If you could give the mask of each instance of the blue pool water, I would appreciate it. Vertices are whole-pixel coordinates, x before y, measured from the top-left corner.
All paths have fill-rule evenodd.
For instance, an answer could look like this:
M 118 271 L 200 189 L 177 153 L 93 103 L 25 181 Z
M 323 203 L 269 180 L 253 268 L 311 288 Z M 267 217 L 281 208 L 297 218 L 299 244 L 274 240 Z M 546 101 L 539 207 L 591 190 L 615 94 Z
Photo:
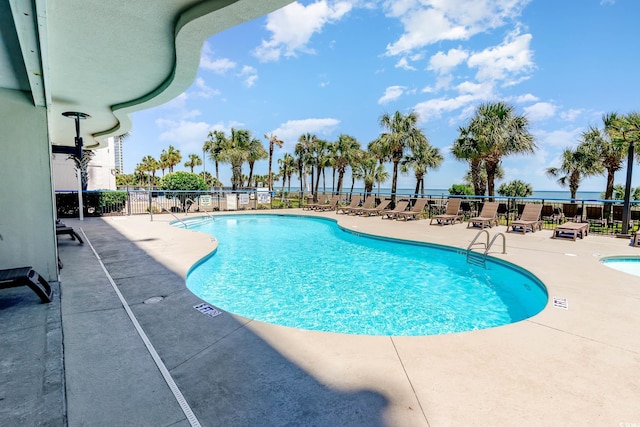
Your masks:
M 602 263 L 607 266 L 623 272 L 637 276 L 640 276 L 640 257 L 634 256 L 614 256 L 610 257 L 606 257 L 601 259 Z
M 219 243 L 217 251 L 191 270 L 187 278 L 187 286 L 195 294 L 211 304 L 230 312 L 260 321 L 305 329 L 364 335 L 411 336 L 443 334 L 488 328 L 519 321 L 535 315 L 547 304 L 547 294 L 544 286 L 532 275 L 507 263 L 487 261 L 487 270 L 467 264 L 465 256 L 452 248 L 368 237 L 342 229 L 332 220 L 304 217 L 268 215 L 215 216 L 215 221 L 189 228 L 211 233 Z

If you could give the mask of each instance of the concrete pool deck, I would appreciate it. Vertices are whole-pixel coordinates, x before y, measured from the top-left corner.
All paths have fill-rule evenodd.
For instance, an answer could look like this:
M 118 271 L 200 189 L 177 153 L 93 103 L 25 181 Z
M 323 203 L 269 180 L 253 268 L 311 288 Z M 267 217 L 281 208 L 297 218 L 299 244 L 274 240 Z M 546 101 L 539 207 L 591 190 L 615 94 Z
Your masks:
M 120 425 L 189 426 L 187 417 L 174 397 L 119 300 L 115 290 L 92 251 L 92 246 L 201 425 L 344 425 L 381 426 L 640 425 L 640 278 L 601 265 L 600 256 L 640 254 L 627 240 L 591 235 L 576 241 L 551 239 L 552 231 L 506 234 L 507 254 L 503 256 L 499 239 L 489 254 L 531 270 L 548 288 L 550 302 L 542 312 L 526 321 L 486 330 L 429 337 L 368 337 L 306 331 L 262 323 L 226 313 L 210 318 L 193 308 L 202 301 L 184 287 L 184 277 L 191 266 L 214 249 L 216 242 L 205 234 L 169 226 L 173 216 L 156 214 L 151 222 L 148 216 L 89 218 L 84 221 L 64 220 L 67 224 L 84 233 L 90 243 L 82 246 L 61 236 L 60 256 L 64 264 L 60 286 L 66 404 L 62 415 L 70 425 Z M 320 216 L 337 219 L 342 227 L 361 232 L 466 248 L 478 231 L 465 228 L 467 223 L 445 226 L 429 225 L 427 220 L 402 222 L 296 210 L 274 212 Z M 553 306 L 553 298 L 566 299 L 568 309 Z M 490 235 L 507 230 L 501 225 L 489 230 Z M 1 414 L 5 414 L 6 399 L 0 401 Z

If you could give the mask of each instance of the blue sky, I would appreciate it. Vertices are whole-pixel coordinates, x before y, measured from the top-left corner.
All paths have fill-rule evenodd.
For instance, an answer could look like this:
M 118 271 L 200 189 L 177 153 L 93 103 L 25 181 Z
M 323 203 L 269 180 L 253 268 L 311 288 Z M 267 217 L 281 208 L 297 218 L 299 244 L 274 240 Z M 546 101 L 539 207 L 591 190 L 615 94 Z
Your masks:
M 419 125 L 433 145 L 440 148 L 445 160 L 439 169 L 427 173 L 426 188 L 445 189 L 462 181 L 468 165 L 453 158 L 449 148 L 480 102 L 505 101 L 527 116 L 538 147 L 534 155 L 504 157 L 505 181 L 520 179 L 530 183 L 537 190 L 557 190 L 558 184 L 543 173 L 548 166 L 558 166 L 558 155 L 564 148 L 577 145 L 581 133 L 590 125 L 602 127 L 602 114 L 609 112 L 627 113 L 640 110 L 638 82 L 640 59 L 638 54 L 640 2 L 633 0 L 407 0 L 384 1 L 350 0 L 335 1 L 298 1 L 277 11 L 210 37 L 203 47 L 197 78 L 187 91 L 167 104 L 134 114 L 132 131 L 124 146 L 125 172 L 130 173 L 146 154 L 156 157 L 171 144 L 181 151 L 184 163 L 190 153 L 202 154 L 202 146 L 210 130 L 247 129 L 267 144 L 262 135 L 273 133 L 286 142 L 283 148 L 274 150 L 274 171 L 278 168 L 276 159 L 293 150 L 300 135 L 308 132 L 332 142 L 342 133 L 355 137 L 364 148 L 382 132 L 378 118 L 384 113 L 416 111 L 421 119 Z M 604 177 L 586 179 L 579 189 L 583 191 L 604 191 Z M 230 165 L 220 165 L 220 179 L 230 186 Z M 414 188 L 415 178 L 400 175 L 399 188 Z M 255 173 L 267 174 L 267 161 L 257 162 Z M 616 183 L 624 183 L 624 170 L 616 174 Z M 634 174 L 634 186 L 640 185 L 638 172 Z M 213 173 L 213 164 L 208 160 L 206 169 Z

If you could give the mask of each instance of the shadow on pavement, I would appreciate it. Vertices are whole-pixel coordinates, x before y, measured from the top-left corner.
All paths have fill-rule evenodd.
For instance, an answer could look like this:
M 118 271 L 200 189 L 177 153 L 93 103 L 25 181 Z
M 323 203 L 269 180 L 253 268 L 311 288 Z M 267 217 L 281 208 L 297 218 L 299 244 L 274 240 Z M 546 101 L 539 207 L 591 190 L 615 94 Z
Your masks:
M 387 398 L 377 392 L 366 390 L 345 392 L 327 387 L 281 354 L 249 329 L 227 313 L 211 318 L 197 311 L 194 306 L 203 302 L 186 288 L 183 278 L 166 268 L 103 220 L 92 218 L 81 223 L 82 228 L 154 346 L 198 419 L 204 425 L 305 425 L 384 426 L 383 413 L 388 404 Z M 98 276 L 105 274 L 93 268 L 83 273 L 83 283 L 68 284 L 62 279 L 63 301 L 63 322 L 76 318 L 75 335 L 92 339 L 89 331 L 77 332 L 85 327 L 80 321 L 80 315 L 107 312 L 118 309 L 118 304 L 109 293 L 113 293 Z M 68 402 L 77 415 L 69 416 L 70 424 L 87 422 L 92 408 L 81 408 L 100 398 L 101 390 L 82 390 L 83 387 L 94 387 L 100 380 L 86 380 L 76 375 L 68 387 L 73 391 Z M 98 264 L 87 246 L 65 245 L 61 253 L 66 268 L 87 268 L 86 263 Z M 120 360 L 129 358 L 127 341 L 104 337 L 109 343 L 109 353 L 115 352 Z M 70 361 L 87 366 L 101 366 L 103 352 L 73 356 Z M 143 378 L 129 378 L 133 385 L 147 380 Z M 164 418 L 164 425 L 180 421 Z M 103 417 L 108 417 L 109 408 L 102 408 Z M 67 295 L 76 302 L 64 302 Z M 67 373 L 75 367 L 67 363 Z M 147 393 L 156 393 L 152 388 Z M 65 346 L 67 330 L 65 325 Z

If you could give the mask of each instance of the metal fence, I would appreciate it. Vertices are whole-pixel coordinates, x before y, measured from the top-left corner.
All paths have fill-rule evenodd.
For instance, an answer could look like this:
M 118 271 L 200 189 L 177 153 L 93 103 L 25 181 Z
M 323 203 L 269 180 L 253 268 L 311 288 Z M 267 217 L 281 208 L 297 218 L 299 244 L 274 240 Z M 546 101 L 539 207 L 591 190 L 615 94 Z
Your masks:
M 196 191 L 134 190 L 118 191 L 91 191 L 83 192 L 83 216 L 129 215 L 179 213 L 191 213 L 225 211 L 302 208 L 311 203 L 323 202 L 335 193 L 320 193 L 316 194 L 278 191 L 270 192 L 264 189 L 248 189 L 237 191 L 228 190 Z M 526 203 L 542 204 L 542 211 L 543 228 L 552 229 L 566 221 L 589 222 L 591 233 L 616 235 L 622 231 L 623 205 L 621 200 L 581 200 L 505 197 L 498 196 L 491 198 L 498 202 L 498 215 L 500 224 L 507 225 L 521 214 Z M 420 195 L 383 193 L 344 192 L 340 194 L 340 205 L 347 205 L 354 196 L 363 199 L 368 195 L 374 195 L 378 204 L 385 199 L 408 200 L 414 203 L 417 198 L 426 198 L 427 202 L 423 217 L 430 217 L 444 212 L 449 195 L 443 194 L 430 194 Z M 57 213 L 59 218 L 79 216 L 77 191 L 56 192 Z M 465 219 L 477 216 L 488 197 L 472 196 L 450 196 L 462 198 L 461 209 Z M 631 201 L 629 231 L 634 231 L 640 228 L 640 201 Z

